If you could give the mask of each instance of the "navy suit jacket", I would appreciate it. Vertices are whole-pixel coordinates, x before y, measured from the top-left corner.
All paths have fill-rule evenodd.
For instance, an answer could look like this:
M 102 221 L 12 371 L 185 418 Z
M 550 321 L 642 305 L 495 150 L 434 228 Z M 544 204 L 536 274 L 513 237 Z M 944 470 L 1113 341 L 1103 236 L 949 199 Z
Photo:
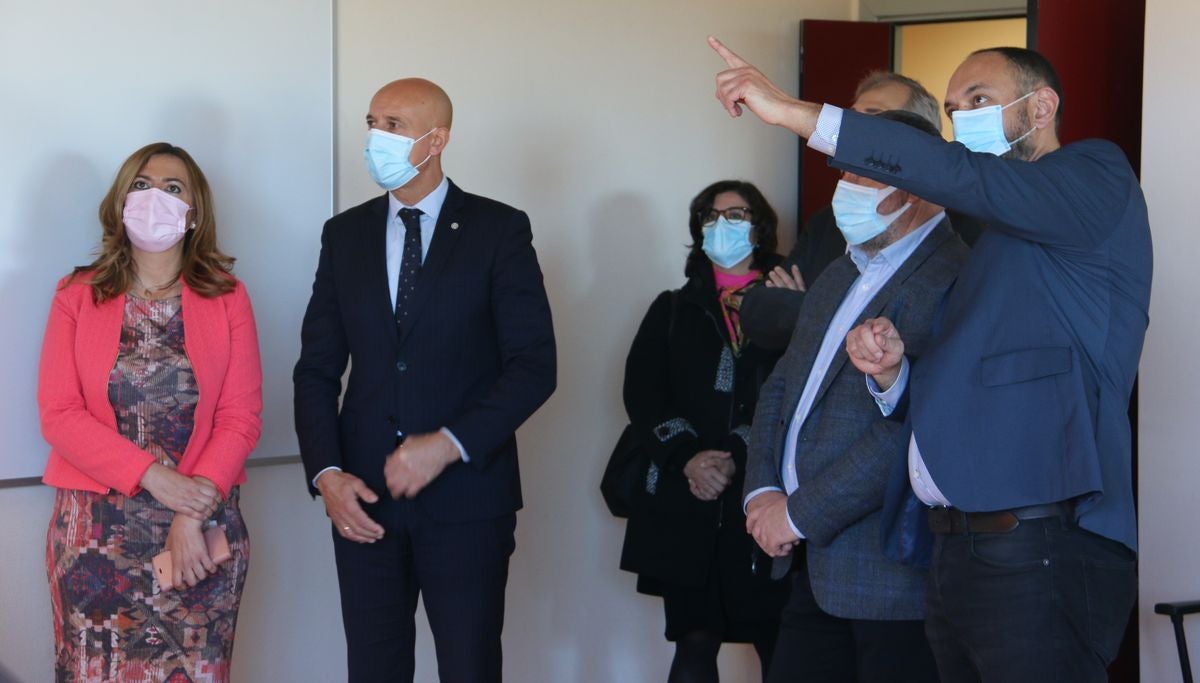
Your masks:
M 386 267 L 387 195 L 383 195 L 332 217 L 324 226 L 321 252 L 311 298 L 303 322 L 301 355 L 294 371 L 296 428 L 308 482 L 325 467 L 336 466 L 359 477 L 381 496 L 388 496 L 383 471 L 385 459 L 394 450 L 397 431 L 413 435 L 448 428 L 463 445 L 471 461 L 453 463 L 415 498 L 430 516 L 447 522 L 485 519 L 520 509 L 521 497 L 514 432 L 555 390 L 556 356 L 550 312 L 526 214 L 504 204 L 466 193 L 451 182 L 409 308 L 407 328 L 400 329 L 395 322 Z M 350 360 L 350 374 L 339 410 L 343 374 Z
M 1005 159 L 932 138 L 899 123 L 846 111 L 832 165 L 915 193 L 923 198 L 978 217 L 987 224 L 946 303 L 938 335 L 929 350 L 913 365 L 909 388 L 910 417 L 918 445 L 937 486 L 956 507 L 969 511 L 989 511 L 1077 498 L 1079 523 L 1086 529 L 1137 548 L 1131 477 L 1131 432 L 1127 410 L 1148 322 L 1152 253 L 1146 206 L 1138 181 L 1121 150 L 1109 141 L 1090 140 L 1069 144 L 1032 162 Z

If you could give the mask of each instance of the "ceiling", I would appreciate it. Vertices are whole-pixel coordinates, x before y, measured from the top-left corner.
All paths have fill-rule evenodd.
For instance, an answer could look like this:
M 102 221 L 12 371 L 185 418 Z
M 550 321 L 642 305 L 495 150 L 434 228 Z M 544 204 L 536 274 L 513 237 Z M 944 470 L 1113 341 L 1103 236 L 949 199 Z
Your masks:
M 1026 14 L 1028 0 L 859 0 L 861 20 L 907 21 L 1020 15 Z

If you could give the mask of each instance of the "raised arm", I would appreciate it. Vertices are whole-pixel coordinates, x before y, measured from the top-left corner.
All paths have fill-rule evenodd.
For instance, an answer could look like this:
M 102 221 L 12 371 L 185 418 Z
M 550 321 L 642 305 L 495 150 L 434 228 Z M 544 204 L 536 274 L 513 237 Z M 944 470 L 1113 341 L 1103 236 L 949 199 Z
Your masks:
M 728 68 L 716 75 L 716 97 L 732 118 L 741 116 L 744 106 L 765 123 L 781 126 L 807 139 L 814 131 L 821 106 L 793 98 L 776 86 L 760 71 L 739 56 L 714 37 L 709 35 L 708 44 L 722 59 Z

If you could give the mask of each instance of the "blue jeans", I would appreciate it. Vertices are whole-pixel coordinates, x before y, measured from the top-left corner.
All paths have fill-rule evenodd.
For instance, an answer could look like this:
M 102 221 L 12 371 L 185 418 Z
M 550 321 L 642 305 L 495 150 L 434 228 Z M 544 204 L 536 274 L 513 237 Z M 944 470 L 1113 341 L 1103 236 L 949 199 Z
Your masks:
M 1001 683 L 1107 681 L 1106 667 L 1117 653 L 1136 595 L 1136 559 L 1134 553 L 1120 543 L 1083 530 L 1063 518 L 1024 520 L 1010 533 L 936 534 L 926 600 L 927 609 L 926 630 L 943 681 Z

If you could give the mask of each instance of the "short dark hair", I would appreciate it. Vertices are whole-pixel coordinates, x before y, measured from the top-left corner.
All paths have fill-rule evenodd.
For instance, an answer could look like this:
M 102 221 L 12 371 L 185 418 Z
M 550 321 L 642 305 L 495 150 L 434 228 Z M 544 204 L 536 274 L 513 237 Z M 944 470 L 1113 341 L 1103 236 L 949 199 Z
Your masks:
M 739 180 L 723 180 L 714 183 L 703 189 L 691 202 L 689 209 L 689 228 L 692 239 L 684 273 L 690 277 L 699 273 L 704 268 L 709 268 L 711 262 L 703 250 L 702 215 L 711 210 L 716 196 L 725 192 L 735 192 L 743 198 L 751 212 L 751 239 L 754 244 L 752 255 L 752 268 L 766 273 L 776 252 L 778 216 L 759 189 L 751 183 Z
M 1049 61 L 1039 52 L 1025 48 L 1011 47 L 993 47 L 975 51 L 972 56 L 990 52 L 998 54 L 1004 58 L 1013 70 L 1017 84 L 1023 95 L 1041 87 L 1049 87 L 1058 95 L 1059 103 L 1055 116 L 1055 129 L 1060 127 L 1065 99 L 1060 80 L 1056 71 Z
M 935 137 L 941 138 L 940 132 L 924 117 L 915 113 L 905 110 L 889 110 L 876 115 L 880 118 L 886 119 L 903 123 Z

